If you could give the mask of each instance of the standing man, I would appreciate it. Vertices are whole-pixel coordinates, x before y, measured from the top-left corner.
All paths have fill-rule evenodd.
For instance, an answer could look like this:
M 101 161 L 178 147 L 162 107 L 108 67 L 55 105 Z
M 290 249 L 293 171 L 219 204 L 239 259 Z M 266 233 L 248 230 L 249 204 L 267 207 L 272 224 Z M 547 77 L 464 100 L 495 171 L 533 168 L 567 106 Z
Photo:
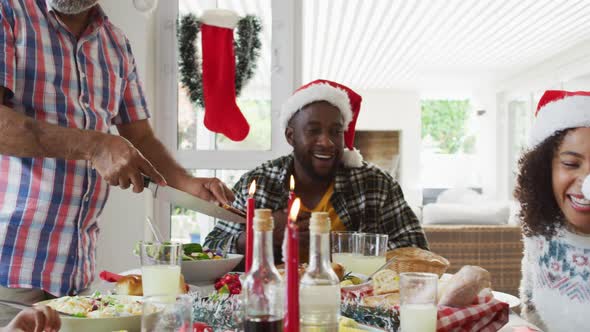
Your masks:
M 289 177 L 293 174 L 295 181 L 295 194 L 301 199 L 302 211 L 297 222 L 301 233 L 299 239 L 308 240 L 308 219 L 311 212 L 329 212 L 332 231 L 353 231 L 388 234 L 388 249 L 411 246 L 428 249 L 427 241 L 417 218 L 405 200 L 401 188 L 391 175 L 375 166 L 363 161 L 359 151 L 353 148 L 355 126 L 362 99 L 356 92 L 341 84 L 325 80 L 316 80 L 299 88 L 283 105 L 281 119 L 287 142 L 294 148 L 291 154 L 269 161 L 243 175 L 234 187 L 236 198 L 232 206 L 245 211 L 249 184 L 256 179 L 255 199 L 257 208 L 272 208 L 275 223 L 273 240 L 275 256 L 279 259 L 287 220 L 286 210 L 289 190 Z M 244 225 L 221 221 L 205 239 L 205 245 L 211 248 L 219 248 L 229 243 L 229 251 L 243 253 L 246 245 Z M 307 246 L 301 243 L 300 248 L 304 252 Z
M 193 178 L 174 160 L 154 134 L 147 120 L 149 115 L 129 42 L 121 31 L 112 24 L 95 0 L 0 0 L 0 138 L 0 298 L 16 298 L 23 302 L 37 302 L 49 296 L 73 295 L 89 286 L 95 273 L 96 244 L 99 231 L 98 219 L 107 199 L 109 185 L 129 188 L 132 184 L 134 193 L 143 191 L 142 174 L 148 175 L 161 185 L 169 185 L 205 199 L 226 203 L 233 200 L 233 194 L 217 178 Z M 116 125 L 121 136 L 109 134 L 111 125 Z

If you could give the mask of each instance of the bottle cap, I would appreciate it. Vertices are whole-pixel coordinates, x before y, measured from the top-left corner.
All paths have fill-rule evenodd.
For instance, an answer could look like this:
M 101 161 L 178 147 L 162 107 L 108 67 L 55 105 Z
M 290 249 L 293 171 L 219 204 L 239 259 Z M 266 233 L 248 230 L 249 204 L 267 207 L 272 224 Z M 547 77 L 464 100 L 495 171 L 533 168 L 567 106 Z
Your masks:
M 272 215 L 272 211 L 269 209 L 256 209 L 254 213 L 253 226 L 254 230 L 263 232 L 268 231 L 272 231 L 274 227 L 274 221 Z
M 330 233 L 331 224 L 328 212 L 312 212 L 310 220 L 310 232 L 315 233 Z

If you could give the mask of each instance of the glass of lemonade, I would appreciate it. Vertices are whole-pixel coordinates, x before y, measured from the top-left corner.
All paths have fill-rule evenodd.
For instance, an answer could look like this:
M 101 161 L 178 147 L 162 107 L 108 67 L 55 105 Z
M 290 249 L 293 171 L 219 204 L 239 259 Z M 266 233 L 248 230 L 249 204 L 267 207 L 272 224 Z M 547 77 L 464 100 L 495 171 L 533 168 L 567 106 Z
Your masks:
M 140 247 L 140 253 L 142 277 L 143 296 L 164 295 L 168 295 L 171 302 L 175 299 L 179 291 L 179 285 L 182 255 L 183 252 L 181 243 L 167 242 L 163 243 L 155 242 L 141 242 Z
M 331 249 L 332 261 L 340 264 L 345 267 L 346 271 L 352 271 L 354 260 L 354 256 L 357 245 L 359 233 L 358 232 L 339 231 L 331 233 Z
M 360 273 L 369 276 L 386 263 L 386 255 L 388 240 L 388 235 L 384 234 L 360 233 L 363 235 L 358 237 L 355 251 L 357 260 L 354 265 L 357 273 Z
M 436 304 L 438 277 L 436 274 L 428 273 L 418 273 L 408 272 L 400 274 L 400 322 L 401 332 L 435 332 L 437 321 L 437 308 Z
M 376 234 L 356 232 L 333 232 L 331 237 L 332 261 L 340 264 L 344 266 L 346 271 L 358 274 L 370 275 L 380 267 L 386 263 L 386 253 L 387 249 L 388 235 L 382 234 Z

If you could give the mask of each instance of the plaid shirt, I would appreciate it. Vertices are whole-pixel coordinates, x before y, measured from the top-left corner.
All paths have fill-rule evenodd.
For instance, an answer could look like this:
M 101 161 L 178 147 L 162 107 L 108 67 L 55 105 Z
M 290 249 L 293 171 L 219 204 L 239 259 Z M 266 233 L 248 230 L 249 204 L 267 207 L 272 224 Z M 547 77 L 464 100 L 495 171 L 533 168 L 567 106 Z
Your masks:
M 402 191 L 399 185 L 390 175 L 373 165 L 364 162 L 361 168 L 338 168 L 335 179 L 334 192 L 330 200 L 341 221 L 349 231 L 389 234 L 389 249 L 412 246 L 428 249 L 427 241 L 417 218 L 404 199 Z M 249 186 L 252 180 L 256 180 L 256 191 L 255 196 L 256 208 L 267 208 L 274 211 L 286 208 L 288 200 L 287 182 L 294 159 L 291 154 L 268 162 L 243 175 L 233 188 L 236 198 L 232 206 L 245 212 Z M 244 225 L 223 221 L 219 221 L 205 240 L 205 245 L 211 248 L 221 248 L 229 244 L 229 252 L 236 252 L 238 238 L 244 230 Z
M 75 37 L 58 18 L 45 0 L 0 0 L 0 86 L 5 87 L 5 103 L 15 111 L 38 120 L 64 127 L 108 132 L 111 125 L 126 123 L 147 118 L 146 104 L 138 78 L 130 45 L 123 34 L 110 23 L 101 8 L 97 5 L 91 12 L 91 23 L 79 38 Z M 96 246 L 99 229 L 97 221 L 108 196 L 108 185 L 90 165 L 88 161 L 45 158 L 22 158 L 0 154 L 0 285 L 7 287 L 39 288 L 55 295 L 72 294 L 89 286 L 94 277 Z

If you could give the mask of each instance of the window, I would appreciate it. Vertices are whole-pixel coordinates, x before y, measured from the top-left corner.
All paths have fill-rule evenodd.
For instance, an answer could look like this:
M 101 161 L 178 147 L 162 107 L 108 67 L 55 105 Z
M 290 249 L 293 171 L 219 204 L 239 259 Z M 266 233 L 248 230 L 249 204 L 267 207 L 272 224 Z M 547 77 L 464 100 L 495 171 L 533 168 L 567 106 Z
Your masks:
M 511 194 L 514 189 L 518 172 L 518 161 L 528 147 L 530 132 L 534 118 L 536 107 L 543 93 L 541 90 L 540 92 L 509 95 L 507 99 L 508 125 L 509 130 L 508 135 L 508 143 L 509 147 L 508 151 L 509 165 L 509 188 Z
M 286 153 L 288 149 L 282 133 L 274 128 L 280 128 L 278 116 L 279 103 L 274 104 L 274 100 L 284 100 L 300 82 L 294 82 L 293 63 L 294 56 L 288 52 L 290 47 L 282 41 L 292 37 L 295 24 L 294 4 L 275 0 L 255 0 L 251 1 L 231 0 L 175 0 L 164 6 L 159 6 L 156 26 L 158 27 L 157 52 L 156 56 L 157 68 L 162 68 L 158 78 L 158 110 L 155 125 L 157 134 L 179 162 L 197 177 L 218 177 L 231 188 L 243 173 L 265 161 Z M 177 63 L 177 40 L 175 23 L 179 17 L 190 13 L 200 16 L 204 10 L 217 8 L 234 10 L 240 17 L 250 13 L 260 18 L 263 28 L 260 38 L 262 45 L 254 77 L 245 85 L 237 99 L 238 106 L 250 124 L 249 136 L 243 142 L 234 142 L 221 135 L 209 131 L 203 124 L 205 110 L 191 103 L 187 96 L 187 91 L 180 82 Z M 202 242 L 215 223 L 213 218 L 159 201 L 154 204 L 155 217 L 160 229 L 174 240 Z M 281 21 L 281 27 L 274 36 L 272 21 Z M 195 43 L 201 55 L 199 38 Z M 271 71 L 271 63 L 281 63 L 275 65 Z
M 215 218 L 202 214 L 177 206 L 172 206 L 171 217 L 171 240 L 186 243 L 201 243 L 214 226 L 216 221 Z M 247 170 L 221 170 L 193 170 L 192 175 L 199 177 L 217 177 L 227 184 L 231 188 Z
M 421 170 L 421 180 L 423 191 L 423 204 L 434 202 L 440 192 L 447 188 L 460 187 L 470 187 L 481 191 L 481 175 L 477 164 L 478 158 L 477 151 L 478 113 L 473 110 L 469 99 L 457 100 L 435 99 L 426 99 L 421 102 L 422 133 Z

